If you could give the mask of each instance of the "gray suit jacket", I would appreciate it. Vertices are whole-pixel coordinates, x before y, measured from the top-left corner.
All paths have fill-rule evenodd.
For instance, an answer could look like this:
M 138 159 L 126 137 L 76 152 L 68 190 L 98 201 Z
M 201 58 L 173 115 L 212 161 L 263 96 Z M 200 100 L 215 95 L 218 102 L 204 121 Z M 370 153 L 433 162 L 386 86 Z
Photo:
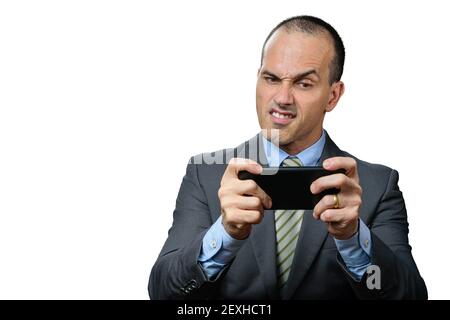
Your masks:
M 148 287 L 151 299 L 427 299 L 427 290 L 413 259 L 408 241 L 408 223 L 404 200 L 398 186 L 398 172 L 387 167 L 362 161 L 339 149 L 326 133 L 326 141 L 320 161 L 336 156 L 349 156 L 356 159 L 361 186 L 363 190 L 360 217 L 371 230 L 372 244 L 372 264 L 380 266 L 381 275 L 381 290 L 369 289 L 366 284 L 366 274 L 360 282 L 353 280 L 337 250 L 333 237 L 328 234 L 326 224 L 313 218 L 310 210 L 305 213 L 289 279 L 284 291 L 277 290 L 276 275 L 276 247 L 273 210 L 267 210 L 261 223 L 253 227 L 251 234 L 232 262 L 212 281 L 208 281 L 197 261 L 202 245 L 204 235 L 221 214 L 220 203 L 217 194 L 226 165 L 194 164 L 192 158 L 182 182 L 173 215 L 173 223 L 166 241 L 152 269 Z M 214 157 L 223 153 L 225 159 L 234 156 L 250 158 L 264 165 L 267 161 L 261 143 L 261 134 L 233 149 L 222 150 L 208 155 Z M 254 143 L 260 146 L 258 152 L 250 154 L 248 146 Z

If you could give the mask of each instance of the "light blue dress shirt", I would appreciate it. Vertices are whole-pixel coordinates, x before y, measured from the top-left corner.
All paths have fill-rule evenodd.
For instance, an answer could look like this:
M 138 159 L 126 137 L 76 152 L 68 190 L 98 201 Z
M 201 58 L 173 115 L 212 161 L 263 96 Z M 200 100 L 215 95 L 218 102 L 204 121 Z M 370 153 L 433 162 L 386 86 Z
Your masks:
M 198 260 L 208 279 L 213 280 L 219 273 L 235 256 L 247 239 L 241 240 L 234 239 L 227 233 L 222 224 L 222 219 L 221 215 L 204 236 L 202 247 Z M 371 261 L 371 250 L 372 244 L 370 232 L 368 228 L 360 218 L 359 223 L 359 231 L 349 239 L 343 240 L 334 239 L 337 248 L 349 272 L 356 281 L 360 281 Z M 319 162 L 325 143 L 325 132 L 323 131 L 319 140 L 309 147 L 296 155 L 304 166 L 318 166 Z M 263 143 L 266 156 L 269 166 L 274 167 L 279 167 L 284 159 L 290 155 L 273 144 L 263 137 Z

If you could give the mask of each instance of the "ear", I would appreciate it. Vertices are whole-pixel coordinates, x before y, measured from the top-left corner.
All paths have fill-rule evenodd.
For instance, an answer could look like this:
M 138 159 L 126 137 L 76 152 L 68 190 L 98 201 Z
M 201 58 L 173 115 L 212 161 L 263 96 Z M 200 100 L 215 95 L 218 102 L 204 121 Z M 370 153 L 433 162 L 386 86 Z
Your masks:
M 345 86 L 343 82 L 341 81 L 337 81 L 332 84 L 328 101 L 325 111 L 328 112 L 332 111 L 334 109 L 342 95 L 344 94 L 345 90 Z
M 261 68 L 262 67 L 258 68 L 257 73 L 257 77 L 258 77 L 260 73 Z

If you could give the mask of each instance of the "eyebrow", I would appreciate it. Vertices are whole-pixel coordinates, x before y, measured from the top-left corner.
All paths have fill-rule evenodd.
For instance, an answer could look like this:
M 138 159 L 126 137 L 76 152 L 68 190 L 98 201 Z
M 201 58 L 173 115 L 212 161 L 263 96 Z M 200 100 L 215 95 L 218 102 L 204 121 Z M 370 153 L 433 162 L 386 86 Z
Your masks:
M 309 75 L 313 74 L 317 76 L 319 79 L 320 81 L 320 77 L 318 73 L 315 69 L 312 69 L 298 74 L 293 77 L 293 81 L 295 82 L 308 76 Z M 277 79 L 281 79 L 279 77 L 272 73 L 266 70 L 265 69 L 262 73 L 263 75 L 267 75 L 273 77 Z

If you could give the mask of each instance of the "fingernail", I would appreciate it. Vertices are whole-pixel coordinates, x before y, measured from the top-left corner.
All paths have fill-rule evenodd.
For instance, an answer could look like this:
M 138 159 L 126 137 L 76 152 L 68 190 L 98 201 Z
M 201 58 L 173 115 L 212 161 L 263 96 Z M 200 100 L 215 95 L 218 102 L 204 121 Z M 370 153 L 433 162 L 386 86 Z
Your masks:
M 323 167 L 326 168 L 328 168 L 330 165 L 330 161 L 326 160 L 323 162 Z

